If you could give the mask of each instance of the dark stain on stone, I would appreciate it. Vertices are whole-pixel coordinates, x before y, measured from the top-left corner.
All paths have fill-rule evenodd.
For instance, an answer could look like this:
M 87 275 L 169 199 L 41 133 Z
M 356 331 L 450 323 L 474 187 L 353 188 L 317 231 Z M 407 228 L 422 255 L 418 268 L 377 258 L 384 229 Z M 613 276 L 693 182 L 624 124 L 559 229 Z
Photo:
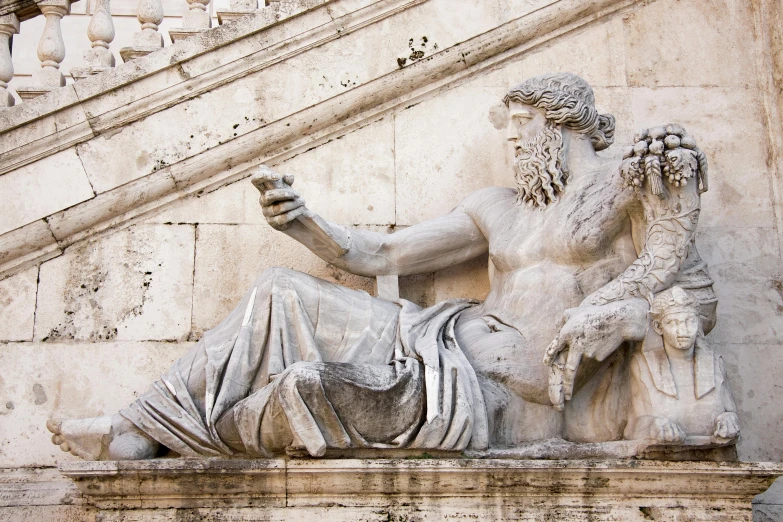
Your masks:
M 645 520 L 655 520 L 654 516 L 652 514 L 652 509 L 649 507 L 643 506 L 639 508 L 640 511 L 643 515 Z
M 190 73 L 189 73 L 183 69 L 182 65 L 178 65 L 176 69 L 178 74 L 182 80 L 187 80 L 191 78 L 191 77 Z
M 36 382 L 33 387 L 33 392 L 35 396 L 35 405 L 41 405 L 47 402 L 48 398 L 42 385 Z
M 5 405 L 6 409 L 10 410 L 14 410 L 15 408 L 15 406 L 13 402 L 12 401 L 8 401 Z

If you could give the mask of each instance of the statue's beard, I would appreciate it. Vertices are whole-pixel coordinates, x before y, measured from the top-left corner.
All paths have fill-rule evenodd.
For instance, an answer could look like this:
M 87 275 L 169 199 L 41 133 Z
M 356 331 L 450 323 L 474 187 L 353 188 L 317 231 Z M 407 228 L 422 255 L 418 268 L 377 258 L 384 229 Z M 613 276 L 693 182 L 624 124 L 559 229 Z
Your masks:
M 515 175 L 518 187 L 517 201 L 531 206 L 535 205 L 542 209 L 549 204 L 557 201 L 559 195 L 563 192 L 569 176 L 565 163 L 562 133 L 558 125 L 548 122 L 543 130 L 529 142 L 517 144 L 515 160 Z

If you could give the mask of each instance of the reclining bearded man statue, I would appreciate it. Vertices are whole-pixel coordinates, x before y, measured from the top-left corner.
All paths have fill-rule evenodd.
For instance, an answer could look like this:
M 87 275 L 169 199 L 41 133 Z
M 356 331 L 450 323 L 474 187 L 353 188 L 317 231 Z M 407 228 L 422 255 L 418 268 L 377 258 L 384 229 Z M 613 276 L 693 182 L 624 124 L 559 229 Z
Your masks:
M 677 125 L 645 131 L 622 162 L 595 154 L 613 143 L 614 117 L 597 113 L 592 90 L 582 78 L 566 73 L 535 77 L 510 90 L 505 99 L 509 114 L 508 139 L 514 147 L 517 189 L 490 187 L 471 194 L 449 214 L 388 234 L 346 229 L 314 215 L 291 185 L 293 179 L 262 167 L 252 180 L 261 193 L 261 207 L 270 225 L 301 242 L 324 260 L 350 273 L 365 276 L 427 274 L 489 253 L 495 271 L 484 303 L 455 298 L 425 309 L 405 300 L 389 301 L 279 267 L 264 271 L 232 313 L 210 331 L 138 400 L 112 417 L 49 421 L 55 444 L 87 459 L 140 459 L 153 457 L 166 448 L 183 456 L 268 456 L 294 451 L 322 457 L 330 449 L 377 448 L 412 448 L 455 451 L 510 447 L 531 441 L 562 438 L 579 443 L 621 440 L 627 415 L 629 345 L 646 337 L 650 296 L 676 283 L 700 300 L 705 331 L 714 325 L 714 299 L 708 274 L 693 245 L 701 191 L 706 190 L 706 163 L 690 137 Z

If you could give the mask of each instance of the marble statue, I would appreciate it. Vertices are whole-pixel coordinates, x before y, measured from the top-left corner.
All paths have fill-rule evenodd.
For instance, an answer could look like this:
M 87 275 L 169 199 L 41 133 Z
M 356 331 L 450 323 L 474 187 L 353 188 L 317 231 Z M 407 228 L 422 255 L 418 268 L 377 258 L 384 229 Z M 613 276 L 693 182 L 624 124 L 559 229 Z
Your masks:
M 348 229 L 315 215 L 292 185 L 293 178 L 262 167 L 251 180 L 261 194 L 261 208 L 271 226 L 293 238 L 336 267 L 363 276 L 427 274 L 488 254 L 494 267 L 490 292 L 483 302 L 455 298 L 424 309 L 406 300 L 388 301 L 284 268 L 264 271 L 232 313 L 210 331 L 139 399 L 110 418 L 52 420 L 47 424 L 60 448 L 88 459 L 145 459 L 170 451 L 185 457 L 238 456 L 265 457 L 288 452 L 322 456 L 331 450 L 407 448 L 467 452 L 516 447 L 533 441 L 556 440 L 591 444 L 622 440 L 631 414 L 679 421 L 667 403 L 654 399 L 640 406 L 637 395 L 646 386 L 635 351 L 648 334 L 648 313 L 653 297 L 676 283 L 698 306 L 703 334 L 714 326 L 716 301 L 708 272 L 694 245 L 701 193 L 707 189 L 707 163 L 691 137 L 677 124 L 642 131 L 621 161 L 596 154 L 614 142 L 614 116 L 597 113 L 591 87 L 576 75 L 561 73 L 531 78 L 508 92 L 505 100 L 517 188 L 489 187 L 475 192 L 446 215 L 387 234 Z M 736 417 L 719 418 L 716 435 L 736 438 Z M 722 366 L 716 358 L 715 396 L 729 393 L 718 389 Z
M 631 411 L 624 435 L 629 439 L 653 439 L 660 443 L 684 443 L 688 437 L 714 438 L 716 443 L 735 442 L 739 435 L 739 423 L 734 402 L 730 391 L 722 358 L 708 346 L 702 335 L 697 301 L 677 285 L 655 296 L 651 306 L 652 331 L 641 350 L 631 357 Z

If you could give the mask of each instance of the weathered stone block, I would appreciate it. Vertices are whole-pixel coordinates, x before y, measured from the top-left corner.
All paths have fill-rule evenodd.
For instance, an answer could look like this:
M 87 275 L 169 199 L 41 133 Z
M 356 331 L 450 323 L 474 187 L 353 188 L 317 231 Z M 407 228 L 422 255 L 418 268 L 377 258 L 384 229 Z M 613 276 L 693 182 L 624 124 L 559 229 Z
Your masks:
M 221 515 L 238 520 L 317 520 L 323 516 L 331 520 L 398 520 L 453 517 L 500 520 L 616 521 L 673 520 L 709 520 L 717 522 L 751 521 L 751 498 L 770 484 L 783 470 L 776 464 L 667 463 L 604 461 L 563 462 L 559 461 L 442 460 L 352 460 L 213 460 L 200 463 L 186 460 L 127 462 L 79 462 L 63 464 L 62 471 L 75 480 L 88 502 L 106 510 L 106 520 L 125 521 L 131 516 L 154 521 L 167 517 L 211 518 L 219 508 Z M 139 497 L 140 488 L 146 493 L 143 502 Z M 713 494 L 703 495 L 708 488 Z
M 624 20 L 625 26 L 626 56 L 629 86 L 725 86 L 744 87 L 756 85 L 755 75 L 748 72 L 754 61 L 753 26 L 750 2 L 734 2 L 730 0 L 720 0 L 713 2 L 681 2 L 677 0 L 664 0 L 640 6 L 629 13 Z
M 200 191 L 187 197 L 176 200 L 146 220 L 147 223 L 156 223 L 225 224 L 260 224 L 265 222 L 258 200 L 259 194 L 247 178 L 239 181 L 207 191 Z
M 774 219 L 768 162 L 770 152 L 761 95 L 757 90 L 717 87 L 685 88 L 631 89 L 630 95 L 635 128 L 639 129 L 661 124 L 680 123 L 696 140 L 708 158 L 710 190 L 702 198 L 701 226 L 715 226 L 719 225 L 761 227 L 772 226 Z M 621 148 L 629 143 L 620 143 Z
M 514 186 L 513 171 L 509 162 L 505 142 L 506 127 L 496 128 L 490 119 L 490 109 L 498 105 L 507 89 L 476 87 L 469 83 L 455 88 L 398 113 L 396 118 L 397 225 L 411 225 L 449 212 L 473 191 L 488 186 Z
M 783 283 L 780 279 L 777 235 L 773 228 L 731 228 L 703 227 L 697 239 L 697 243 L 701 256 L 709 265 L 710 274 L 715 281 L 714 289 L 719 301 L 717 310 L 718 316 L 717 325 L 709 337 L 718 343 L 778 343 L 783 326 Z
M 294 174 L 296 178 L 294 186 L 302 195 L 309 207 L 330 221 L 348 225 L 390 225 L 395 223 L 395 193 L 394 122 L 392 117 L 387 117 L 382 120 L 330 141 L 277 166 L 276 170 L 285 174 Z M 256 200 L 257 213 L 262 214 Z
M 51 418 L 91 416 L 112 414 L 128 404 L 141 393 L 178 357 L 183 355 L 190 344 L 113 342 L 109 343 L 11 343 L 0 346 L 0 459 L 4 467 L 33 466 L 49 466 L 59 461 L 77 459 L 49 442 L 51 435 L 46 428 L 46 421 Z M 107 393 L 107 383 L 111 383 L 111 393 Z
M 0 341 L 31 341 L 33 336 L 34 317 L 35 313 L 38 267 L 35 266 L 4 280 L 0 281 Z
M 0 234 L 13 230 L 50 214 L 86 200 L 94 196 L 92 189 L 73 147 L 29 165 L 0 176 L 0 192 L 4 198 L 4 203 L 0 209 Z
M 780 408 L 780 392 L 779 377 L 783 372 L 783 353 L 780 344 L 725 344 L 717 346 L 724 359 L 737 406 L 740 422 L 749 429 L 744 430 L 738 445 L 738 453 L 741 460 L 748 461 L 783 461 L 783 435 L 778 428 L 783 422 L 783 412 Z M 783 482 L 778 494 L 783 501 Z
M 60 257 L 43 264 L 41 268 L 38 306 L 36 316 L 35 339 L 44 341 L 67 340 L 181 340 L 187 338 L 190 329 L 194 252 L 194 226 L 139 225 L 103 237 L 101 241 L 79 244 Z
M 536 48 L 505 67 L 511 84 L 519 83 L 527 78 L 554 71 L 568 71 L 582 76 L 594 87 L 626 87 L 626 67 L 624 54 L 617 51 L 625 48 L 622 19 L 614 18 L 604 22 L 588 26 L 561 38 L 557 38 L 541 48 Z

